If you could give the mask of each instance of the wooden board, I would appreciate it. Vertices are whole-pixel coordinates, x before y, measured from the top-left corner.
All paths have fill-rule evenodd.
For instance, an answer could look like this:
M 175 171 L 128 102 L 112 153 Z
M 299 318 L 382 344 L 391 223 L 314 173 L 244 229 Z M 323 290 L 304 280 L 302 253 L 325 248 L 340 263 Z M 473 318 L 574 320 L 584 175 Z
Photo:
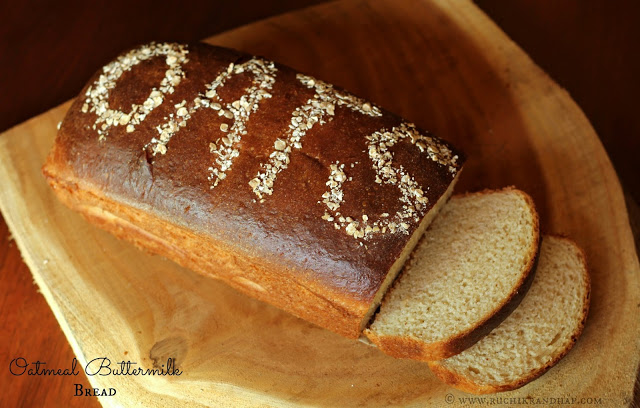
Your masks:
M 208 41 L 266 56 L 346 88 L 454 142 L 471 156 L 457 191 L 514 184 L 530 193 L 538 204 L 544 232 L 566 234 L 586 249 L 593 282 L 592 309 L 583 337 L 568 356 L 544 376 L 521 389 L 500 395 L 506 398 L 596 398 L 605 406 L 622 406 L 631 403 L 640 355 L 640 270 L 622 194 L 615 172 L 587 119 L 565 91 L 557 86 L 470 1 L 343 1 L 277 17 L 214 37 Z M 54 312 L 82 365 L 94 358 L 107 357 L 113 362 L 129 359 L 145 369 L 164 362 L 168 356 L 177 356 L 181 377 L 103 376 L 88 377 L 95 387 L 115 387 L 117 395 L 99 399 L 105 406 L 210 406 L 365 405 L 462 406 L 467 395 L 441 384 L 423 363 L 391 359 L 370 346 L 336 336 L 157 257 L 149 256 L 93 227 L 57 202 L 45 184 L 40 169 L 68 103 L 15 127 L 0 137 L 0 208 L 39 287 Z

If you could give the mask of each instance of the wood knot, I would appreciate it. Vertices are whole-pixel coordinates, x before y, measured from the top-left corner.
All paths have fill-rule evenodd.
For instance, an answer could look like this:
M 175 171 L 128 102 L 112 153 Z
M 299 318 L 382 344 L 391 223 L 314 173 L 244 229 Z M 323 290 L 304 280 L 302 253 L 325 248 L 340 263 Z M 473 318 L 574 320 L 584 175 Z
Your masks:
M 186 356 L 188 349 L 187 341 L 184 337 L 175 336 L 166 338 L 155 343 L 152 347 L 149 354 L 150 359 L 153 361 L 153 365 L 155 369 L 167 369 L 168 359 L 172 359 L 174 368 L 180 368 Z

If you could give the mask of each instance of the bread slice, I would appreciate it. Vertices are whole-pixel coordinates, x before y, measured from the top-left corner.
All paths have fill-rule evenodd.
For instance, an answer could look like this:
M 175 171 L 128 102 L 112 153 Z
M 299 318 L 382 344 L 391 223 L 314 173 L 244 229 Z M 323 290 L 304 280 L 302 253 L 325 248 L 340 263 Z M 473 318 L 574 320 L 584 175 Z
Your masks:
M 588 312 L 590 296 L 590 281 L 583 251 L 570 240 L 557 237 L 545 236 L 542 243 L 540 258 L 535 278 L 528 294 L 517 309 L 497 328 L 469 349 L 449 359 L 429 363 L 433 372 L 445 382 L 464 391 L 479 394 L 511 390 L 520 387 L 541 375 L 558 362 L 573 346 L 582 332 Z
M 507 188 L 499 191 L 485 191 L 453 197 L 444 207 L 418 245 L 400 277 L 386 296 L 373 322 L 365 332 L 366 336 L 384 352 L 394 357 L 428 361 L 450 357 L 471 346 L 503 321 L 517 306 L 530 285 L 539 247 L 539 220 L 532 199 L 525 193 L 514 188 Z

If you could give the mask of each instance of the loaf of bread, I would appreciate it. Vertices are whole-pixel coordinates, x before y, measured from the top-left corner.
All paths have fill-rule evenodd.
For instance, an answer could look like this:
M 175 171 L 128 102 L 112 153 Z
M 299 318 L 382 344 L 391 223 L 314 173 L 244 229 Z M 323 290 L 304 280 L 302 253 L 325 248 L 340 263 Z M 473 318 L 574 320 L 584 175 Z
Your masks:
M 239 290 L 349 338 L 359 337 L 386 291 L 432 218 L 450 195 L 465 158 L 451 146 L 398 117 L 337 87 L 264 59 L 205 44 L 186 45 L 150 43 L 123 54 L 94 75 L 65 116 L 43 172 L 60 200 L 99 226 L 151 252 L 161 254 L 182 265 L 221 280 Z
M 485 337 L 470 348 L 451 358 L 428 363 L 433 372 L 445 382 L 464 391 L 479 394 L 506 391 L 520 387 L 540 376 L 559 361 L 574 345 L 581 334 L 588 314 L 590 299 L 590 280 L 584 254 L 576 244 L 565 238 L 545 236 L 542 241 L 538 267 L 530 290 L 517 309 L 501 324 Z
M 518 305 L 527 292 L 534 275 L 540 240 L 538 215 L 532 200 L 527 194 L 514 188 L 453 196 L 425 233 L 402 272 L 386 295 L 373 323 L 365 332 L 368 338 L 390 356 L 426 361 L 440 360 L 457 354 L 471 346 L 504 320 Z

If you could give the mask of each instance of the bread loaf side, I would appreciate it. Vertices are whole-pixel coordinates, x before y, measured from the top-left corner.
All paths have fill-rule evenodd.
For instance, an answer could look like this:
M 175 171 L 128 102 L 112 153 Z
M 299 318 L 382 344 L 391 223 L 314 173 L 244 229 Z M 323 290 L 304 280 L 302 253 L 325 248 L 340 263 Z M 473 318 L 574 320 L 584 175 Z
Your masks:
M 99 226 L 151 252 L 161 254 L 189 268 L 224 281 L 243 292 L 345 336 L 357 338 L 421 234 L 452 191 L 465 158 L 449 144 L 390 113 L 339 88 L 264 59 L 205 44 L 180 45 L 150 43 L 123 54 L 94 75 L 67 112 L 43 171 L 60 200 Z

